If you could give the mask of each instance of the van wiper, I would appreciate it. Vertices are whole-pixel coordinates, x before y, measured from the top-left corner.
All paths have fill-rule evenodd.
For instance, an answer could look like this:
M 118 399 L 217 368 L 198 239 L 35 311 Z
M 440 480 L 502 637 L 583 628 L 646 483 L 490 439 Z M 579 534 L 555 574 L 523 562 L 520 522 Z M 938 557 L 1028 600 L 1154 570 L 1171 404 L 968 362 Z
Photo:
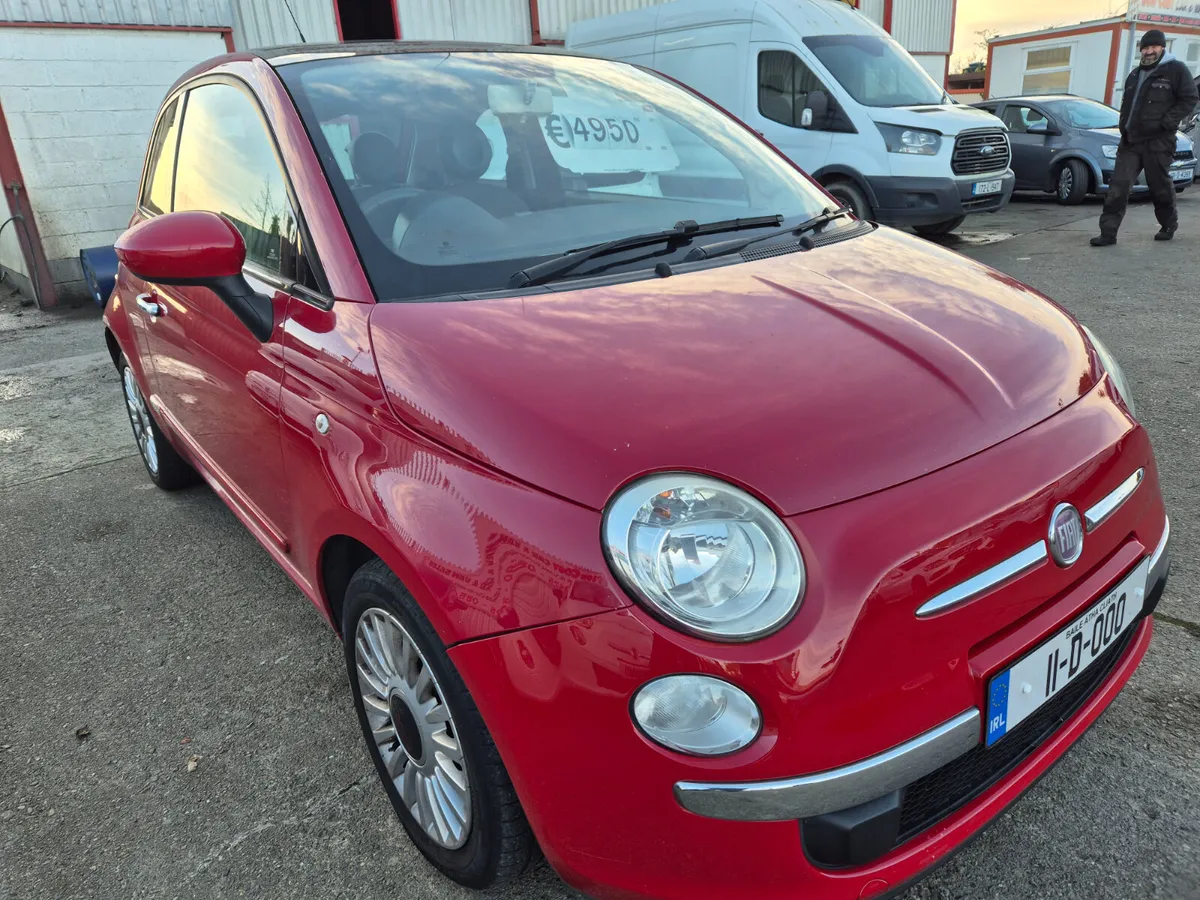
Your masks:
M 740 252 L 752 244 L 778 237 L 790 235 L 802 236 L 807 232 L 814 230 L 829 222 L 848 215 L 852 212 L 849 208 L 844 207 L 832 210 L 827 209 L 821 214 L 792 227 L 765 235 L 761 235 L 745 239 L 730 240 L 696 248 L 689 252 L 682 262 L 691 262 L 708 259 Z
M 693 220 L 680 221 L 671 229 L 663 231 L 631 236 L 568 252 L 517 272 L 510 277 L 507 285 L 508 289 L 518 289 L 544 283 L 569 273 L 590 260 L 613 253 L 662 243 L 683 245 L 700 236 L 781 225 L 785 217 L 777 215 L 728 220 L 701 225 Z

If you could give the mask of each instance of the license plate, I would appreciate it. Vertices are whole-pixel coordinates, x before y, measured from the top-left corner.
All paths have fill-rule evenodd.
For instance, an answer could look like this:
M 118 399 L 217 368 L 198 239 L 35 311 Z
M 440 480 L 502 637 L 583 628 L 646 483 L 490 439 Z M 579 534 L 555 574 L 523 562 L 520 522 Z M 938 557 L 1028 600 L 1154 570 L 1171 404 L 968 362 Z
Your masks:
M 1012 666 L 991 679 L 988 691 L 989 704 L 986 745 L 991 747 L 1069 685 L 1093 664 L 1135 621 L 1143 608 L 1149 565 L 1148 560 L 1143 562 L 1109 593 L 1070 624 Z
M 1189 169 L 1182 169 L 1178 170 L 1172 170 L 1171 175 L 1172 179 L 1177 182 L 1186 181 L 1191 181 L 1193 178 L 1193 171 Z
M 974 183 L 972 190 L 972 195 L 977 196 L 998 193 L 1002 191 L 1003 185 L 1003 180 L 995 180 L 993 181 Z

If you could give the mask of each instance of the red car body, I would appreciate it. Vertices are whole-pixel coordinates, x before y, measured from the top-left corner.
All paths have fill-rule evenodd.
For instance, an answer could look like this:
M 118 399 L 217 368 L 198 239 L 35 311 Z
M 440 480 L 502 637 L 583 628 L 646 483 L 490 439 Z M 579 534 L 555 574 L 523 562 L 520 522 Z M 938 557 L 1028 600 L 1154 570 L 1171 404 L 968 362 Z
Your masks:
M 902 886 L 953 852 L 1036 781 L 1096 719 L 1134 671 L 1151 641 L 1152 619 L 1141 619 L 1119 658 L 1049 737 L 927 826 L 869 864 L 838 868 L 813 862 L 797 821 L 733 822 L 688 812 L 675 795 L 680 782 L 760 782 L 831 771 L 874 757 L 970 710 L 985 710 L 989 678 L 1076 617 L 1165 541 L 1167 523 L 1151 446 L 1073 319 L 1045 298 L 998 272 L 909 236 L 883 231 L 837 246 L 655 281 L 459 303 L 378 304 L 302 121 L 268 60 L 243 53 L 212 62 L 180 81 L 216 74 L 243 80 L 262 104 L 335 300 L 327 307 L 260 281 L 274 308 L 273 332 L 260 342 L 208 288 L 146 283 L 123 267 L 103 318 L 111 350 L 126 356 L 164 432 L 336 629 L 342 592 L 354 565 L 370 554 L 382 559 L 412 593 L 442 639 L 492 732 L 540 846 L 565 881 L 603 898 L 873 897 Z M 750 644 L 718 644 L 675 631 L 631 600 L 609 569 L 600 540 L 602 511 L 617 491 L 648 473 L 683 470 L 719 478 L 752 493 L 784 520 L 808 566 L 808 589 L 798 613 L 778 632 Z M 747 750 L 714 760 L 685 757 L 650 742 L 630 720 L 630 699 L 647 681 L 674 673 L 707 673 L 735 683 L 761 706 L 762 734 Z M 960 607 L 919 619 L 922 603 L 1042 539 L 1057 503 L 1092 508 L 1140 469 L 1142 484 L 1086 542 L 1082 559 L 1069 569 L 1046 563 Z M 167 312 L 152 321 L 136 300 L 147 294 Z

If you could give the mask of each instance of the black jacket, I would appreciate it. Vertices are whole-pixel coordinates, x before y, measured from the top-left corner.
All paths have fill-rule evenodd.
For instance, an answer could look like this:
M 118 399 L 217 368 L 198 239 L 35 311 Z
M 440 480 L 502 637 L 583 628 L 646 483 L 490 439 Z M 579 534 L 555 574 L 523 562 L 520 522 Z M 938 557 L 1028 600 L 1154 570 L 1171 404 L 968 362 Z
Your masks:
M 1164 145 L 1175 146 L 1175 134 L 1183 120 L 1195 109 L 1200 96 L 1195 82 L 1186 64 L 1171 57 L 1158 65 L 1143 86 L 1134 109 L 1134 100 L 1141 71 L 1140 67 L 1134 69 L 1126 79 L 1120 115 L 1120 130 L 1128 143 L 1140 143 L 1157 139 Z

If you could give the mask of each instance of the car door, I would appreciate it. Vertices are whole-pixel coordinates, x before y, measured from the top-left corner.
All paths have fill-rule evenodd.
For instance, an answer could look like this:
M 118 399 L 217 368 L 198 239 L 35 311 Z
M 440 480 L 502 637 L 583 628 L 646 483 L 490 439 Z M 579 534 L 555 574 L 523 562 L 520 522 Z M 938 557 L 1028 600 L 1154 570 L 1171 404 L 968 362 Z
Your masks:
M 134 225 L 148 218 L 171 210 L 174 170 L 183 97 L 175 97 L 160 112 L 147 155 L 138 207 L 130 224 Z M 115 289 L 125 309 L 134 346 L 132 350 L 136 359 L 130 359 L 132 367 L 145 381 L 144 387 L 148 396 L 154 393 L 156 383 L 151 347 L 152 330 L 157 319 L 147 313 L 154 308 L 150 300 L 152 287 L 121 266 L 118 271 Z
M 1053 122 L 1045 112 L 1033 105 L 1008 103 L 1004 108 L 1002 119 L 1008 128 L 1012 150 L 1012 167 L 1016 176 L 1018 189 L 1044 189 L 1050 182 L 1050 162 L 1055 152 L 1050 133 L 1055 130 Z
M 240 82 L 213 79 L 188 90 L 179 137 L 172 210 L 205 210 L 220 213 L 232 222 L 246 241 L 246 262 L 243 273 L 254 289 L 272 298 L 275 328 L 267 342 L 259 342 L 215 293 L 206 287 L 150 286 L 151 302 L 159 309 L 152 328 L 157 392 L 156 409 L 199 459 L 236 507 L 284 553 L 289 550 L 290 498 L 282 460 L 279 409 L 283 373 L 282 332 L 292 292 L 308 277 L 299 235 L 299 219 L 273 137 L 255 99 Z
M 756 43 L 751 45 L 756 59 L 756 78 L 752 87 L 754 98 L 747 106 L 747 123 L 808 173 L 815 172 L 825 165 L 831 149 L 833 134 L 828 125 L 829 116 L 825 122 L 814 121 L 810 127 L 802 127 L 803 116 L 810 92 L 824 91 L 830 102 L 832 112 L 834 99 L 827 88 L 793 49 L 783 45 Z

